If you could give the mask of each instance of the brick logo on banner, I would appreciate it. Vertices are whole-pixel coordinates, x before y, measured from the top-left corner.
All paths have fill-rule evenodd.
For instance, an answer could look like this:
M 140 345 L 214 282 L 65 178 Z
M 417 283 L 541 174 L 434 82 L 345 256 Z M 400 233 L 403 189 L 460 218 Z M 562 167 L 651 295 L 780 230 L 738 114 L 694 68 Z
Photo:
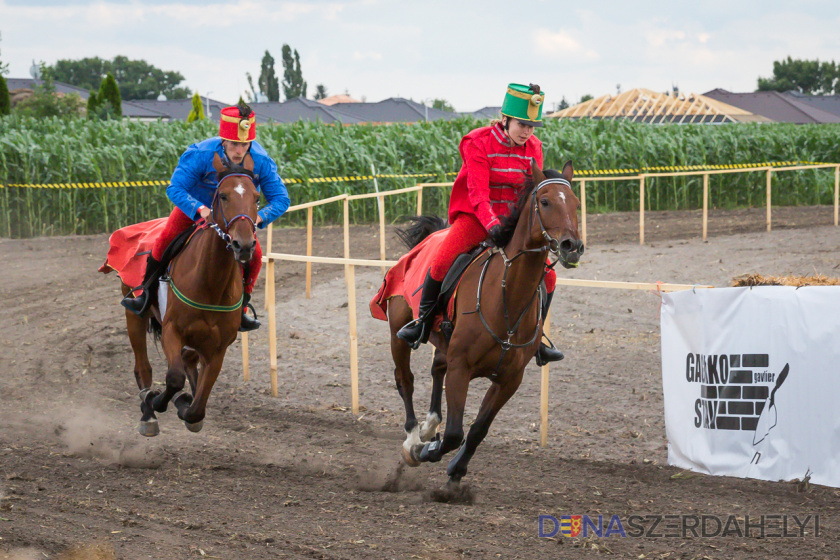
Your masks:
M 787 374 L 787 365 L 781 374 L 769 370 L 769 354 L 718 354 L 708 355 L 689 353 L 686 358 L 686 381 L 698 384 L 699 394 L 694 407 L 694 426 L 700 429 L 756 431 L 765 408 L 772 404 L 771 391 L 781 385 Z M 775 425 L 775 410 L 773 410 L 773 425 Z

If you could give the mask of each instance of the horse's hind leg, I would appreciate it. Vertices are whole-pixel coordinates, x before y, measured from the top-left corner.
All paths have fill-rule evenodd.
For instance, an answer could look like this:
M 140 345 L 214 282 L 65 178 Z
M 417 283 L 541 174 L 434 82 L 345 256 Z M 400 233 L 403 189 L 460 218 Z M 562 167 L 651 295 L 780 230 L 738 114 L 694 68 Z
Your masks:
M 436 347 L 431 371 L 433 384 L 432 387 L 430 408 L 425 421 L 420 424 L 420 435 L 421 441 L 430 441 L 435 435 L 442 419 L 442 397 L 444 380 L 446 373 L 446 354 Z
M 488 390 L 485 395 L 476 418 L 472 425 L 464 442 L 457 453 L 448 464 L 447 473 L 450 477 L 449 484 L 458 484 L 463 476 L 467 474 L 467 467 L 478 446 L 486 436 L 493 421 L 498 412 L 516 391 L 521 383 L 522 373 L 518 377 L 504 385 L 493 383 Z
M 391 352 L 395 366 L 394 373 L 396 385 L 404 404 L 406 418 L 404 428 L 406 435 L 406 439 L 403 444 L 403 457 L 408 465 L 417 466 L 418 462 L 412 459 L 409 453 L 412 447 L 421 443 L 420 432 L 413 405 L 414 377 L 410 367 L 411 347 L 404 341 L 396 336 L 397 331 L 413 319 L 412 312 L 404 299 L 395 297 L 389 301 L 388 314 L 391 333 Z

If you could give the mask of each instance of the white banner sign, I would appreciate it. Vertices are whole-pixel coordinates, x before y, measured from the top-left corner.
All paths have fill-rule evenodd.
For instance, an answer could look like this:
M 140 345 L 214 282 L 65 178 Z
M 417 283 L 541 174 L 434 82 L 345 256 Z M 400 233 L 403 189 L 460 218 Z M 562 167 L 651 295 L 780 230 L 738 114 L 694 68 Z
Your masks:
M 840 286 L 800 287 L 771 286 L 767 287 L 708 289 L 663 294 L 661 329 L 664 405 L 669 464 L 703 473 L 772 480 L 802 479 L 809 472 L 813 483 L 840 488 Z

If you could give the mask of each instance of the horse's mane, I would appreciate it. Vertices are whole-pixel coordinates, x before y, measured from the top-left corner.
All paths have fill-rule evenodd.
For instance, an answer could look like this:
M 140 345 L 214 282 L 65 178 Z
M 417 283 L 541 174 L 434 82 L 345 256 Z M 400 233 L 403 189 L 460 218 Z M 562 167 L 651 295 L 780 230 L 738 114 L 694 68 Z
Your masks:
M 500 218 L 501 229 L 497 239 L 501 246 L 506 246 L 513 236 L 517 223 L 522 212 L 525 208 L 529 197 L 535 186 L 531 177 L 521 191 L 516 204 L 511 214 Z M 562 173 L 552 169 L 547 169 L 542 171 L 546 179 L 555 178 L 562 178 Z
M 227 176 L 233 174 L 240 174 L 247 175 L 253 182 L 255 178 L 254 172 L 241 165 L 236 164 L 226 159 L 223 162 L 224 166 L 223 170 L 217 173 L 217 181 L 220 182 Z

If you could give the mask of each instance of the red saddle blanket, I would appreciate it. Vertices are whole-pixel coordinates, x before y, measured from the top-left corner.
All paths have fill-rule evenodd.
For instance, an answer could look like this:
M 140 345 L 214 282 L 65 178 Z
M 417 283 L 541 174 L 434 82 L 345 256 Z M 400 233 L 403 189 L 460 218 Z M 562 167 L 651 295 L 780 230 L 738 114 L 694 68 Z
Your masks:
M 386 274 L 380 289 L 370 302 L 370 309 L 373 317 L 382 320 L 387 320 L 388 299 L 397 296 L 401 296 L 410 304 L 414 318 L 418 316 L 419 305 L 422 293 L 422 287 L 428 271 L 441 243 L 445 239 L 448 229 L 444 229 L 433 233 L 403 256 L 399 260 Z M 453 317 L 455 299 L 454 295 L 447 303 L 447 315 Z M 442 313 L 438 313 L 433 324 L 433 329 L 438 329 L 443 318 Z
M 125 227 L 115 231 L 109 238 L 109 250 L 104 264 L 98 270 L 106 274 L 115 270 L 123 283 L 130 287 L 138 286 L 144 279 L 147 256 L 164 227 L 167 221 L 166 217 L 157 219 Z M 139 295 L 140 291 L 134 294 Z

